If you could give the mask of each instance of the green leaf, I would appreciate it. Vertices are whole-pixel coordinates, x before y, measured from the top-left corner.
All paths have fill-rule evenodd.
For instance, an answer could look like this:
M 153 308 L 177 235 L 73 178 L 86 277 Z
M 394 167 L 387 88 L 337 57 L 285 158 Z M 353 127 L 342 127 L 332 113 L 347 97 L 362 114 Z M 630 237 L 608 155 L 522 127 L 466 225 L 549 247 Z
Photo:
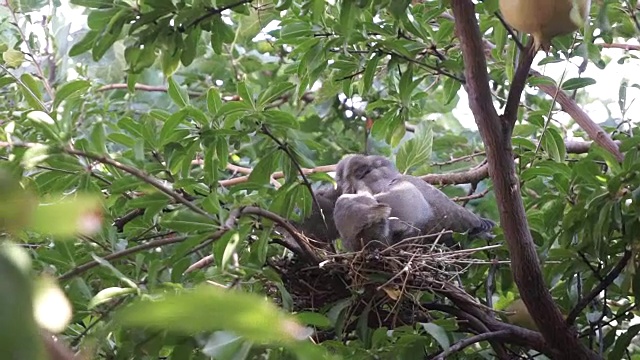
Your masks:
M 239 101 L 245 103 L 253 109 L 255 109 L 255 104 L 254 100 L 253 95 L 249 90 L 245 82 L 238 82 L 237 87 L 237 92 L 240 98 L 242 99 Z
M 118 34 L 116 35 L 107 33 L 103 33 L 98 37 L 93 45 L 92 50 L 92 59 L 97 62 L 102 59 L 102 58 L 111 47 L 118 39 Z
M 90 310 L 101 304 L 108 302 L 113 299 L 124 296 L 130 294 L 137 293 L 137 289 L 133 288 L 110 287 L 102 290 L 97 293 L 88 303 L 87 308 Z
M 562 89 L 568 91 L 579 89 L 590 85 L 596 84 L 596 83 L 595 79 L 591 78 L 573 78 L 565 81 L 562 85 Z
M 418 167 L 427 164 L 431 158 L 433 139 L 433 134 L 431 122 L 422 121 L 417 127 L 413 138 L 401 145 L 396 158 L 396 165 L 401 172 L 405 173 L 413 167 Z
M 387 135 L 387 142 L 393 147 L 397 146 L 400 142 L 404 136 L 406 132 L 405 122 L 404 120 L 405 118 L 402 113 L 395 117 L 394 117 L 392 122 L 389 126 L 390 131 Z
M 182 89 L 175 81 L 171 75 L 167 80 L 169 85 L 168 88 L 168 93 L 171 98 L 175 104 L 182 108 L 189 104 L 189 98 L 187 92 Z
M 10 173 L 3 168 L 0 168 L 0 231 L 4 231 L 13 232 L 22 230 L 31 220 L 32 215 L 37 202 L 35 196 L 23 188 L 20 183 L 20 178 Z
M 30 268 L 29 256 L 26 251 L 5 240 L 0 245 L 0 275 L 2 279 L 0 283 L 0 308 L 0 348 L 4 357 L 14 359 L 45 359 L 45 355 L 40 337 L 33 314 L 32 285 L 28 272 Z
M 24 54 L 20 51 L 12 49 L 10 49 L 2 53 L 2 57 L 4 61 L 7 65 L 8 67 L 15 68 L 19 67 L 24 61 Z
M 268 184 L 271 175 L 277 168 L 282 156 L 281 152 L 277 150 L 272 150 L 266 153 L 259 161 L 253 169 L 249 177 L 249 181 L 259 184 Z
M 36 210 L 32 222 L 28 227 L 33 231 L 60 237 L 65 238 L 71 237 L 78 234 L 85 234 L 89 235 L 98 231 L 102 224 L 102 199 L 91 195 L 78 195 L 73 198 L 53 198 L 41 203 Z
M 543 135 L 541 141 L 542 147 L 553 160 L 557 162 L 563 162 L 566 156 L 566 149 L 563 138 L 560 134 L 557 129 L 550 127 Z
M 319 313 L 313 312 L 302 312 L 295 315 L 301 323 L 322 328 L 328 328 L 331 326 L 331 322 L 328 317 Z
M 263 112 L 264 117 L 267 124 L 271 126 L 285 128 L 285 129 L 298 128 L 299 126 L 294 115 L 289 112 L 274 109 L 270 109 Z
M 212 224 L 210 219 L 199 214 L 197 214 L 190 210 L 184 210 L 182 211 L 175 211 L 168 216 L 163 217 L 160 223 L 165 226 L 173 230 L 183 232 L 208 231 L 214 232 L 219 228 L 214 224 Z
M 225 270 L 229 265 L 229 263 L 236 252 L 237 247 L 240 241 L 240 236 L 237 231 L 233 231 L 232 235 L 227 243 L 223 253 L 220 267 Z
M 217 88 L 213 87 L 210 87 L 207 92 L 207 105 L 208 111 L 212 114 L 217 114 L 223 104 L 222 105 L 222 100 L 220 94 L 220 93 Z
M 164 123 L 160 132 L 160 140 L 163 145 L 167 143 L 173 133 L 180 123 L 181 124 L 185 119 L 188 113 L 189 113 L 188 109 L 184 108 L 171 115 Z
M 280 30 L 280 36 L 283 41 L 298 41 L 301 39 L 307 39 L 314 34 L 310 24 L 306 22 L 298 21 L 293 21 L 283 25 Z
M 448 338 L 447 331 L 443 328 L 433 323 L 421 323 L 424 330 L 435 339 L 443 350 L 449 349 L 450 345 L 449 336 Z
M 102 266 L 107 268 L 121 281 L 128 285 L 130 288 L 138 290 L 139 289 L 136 283 L 126 276 L 106 260 L 92 253 L 91 256 L 96 262 Z
M 173 332 L 192 334 L 208 331 L 221 330 L 231 331 L 252 341 L 264 343 L 292 344 L 297 340 L 306 338 L 310 333 L 309 329 L 303 327 L 295 322 L 292 317 L 285 315 L 274 305 L 264 300 L 262 296 L 234 291 L 228 291 L 207 285 L 177 294 L 168 294 L 161 298 L 157 298 L 153 301 L 137 301 L 115 314 L 116 321 L 126 326 L 142 326 L 160 330 L 171 328 Z
M 365 70 L 362 81 L 361 94 L 367 94 L 371 89 L 375 75 L 378 69 L 378 64 L 381 58 L 381 55 L 375 55 L 372 59 L 368 61 L 365 67 Z
M 23 166 L 27 169 L 33 169 L 39 164 L 45 161 L 49 156 L 50 151 L 50 147 L 41 144 L 37 144 L 27 149 L 27 150 L 22 158 L 21 162 Z
M 291 5 L 292 4 L 292 0 L 278 0 L 278 1 L 275 7 L 276 10 L 281 11 L 288 9 Z
M 461 83 L 457 80 L 447 77 L 444 81 L 443 87 L 444 97 L 444 104 L 447 105 L 455 99 L 458 92 L 461 87 Z
M 84 53 L 90 50 L 95 44 L 100 34 L 99 31 L 92 30 L 88 31 L 82 39 L 73 45 L 69 51 L 69 56 L 73 57 Z
M 282 82 L 273 85 L 269 87 L 259 96 L 257 104 L 259 108 L 263 108 L 268 105 L 269 105 L 276 100 L 282 97 L 287 92 L 295 88 L 295 85 L 289 82 Z
M 198 27 L 189 32 L 184 42 L 184 46 L 181 55 L 181 61 L 184 66 L 189 66 L 194 60 L 196 56 L 198 43 L 200 39 L 202 30 Z
M 398 87 L 398 89 L 402 105 L 405 107 L 409 107 L 412 94 L 414 87 L 412 86 L 413 80 L 413 70 L 411 66 L 408 66 L 404 73 L 402 75 Z
M 207 340 L 206 349 L 203 349 L 202 352 L 214 359 L 248 359 L 249 352 L 252 347 L 252 343 L 246 341 L 241 337 L 231 332 L 223 331 L 215 331 Z
M 228 116 L 240 112 L 253 111 L 252 107 L 248 104 L 244 102 L 240 101 L 231 101 L 222 105 L 217 114 L 219 116 Z
M 90 83 L 85 80 L 74 80 L 63 85 L 56 91 L 54 103 L 54 109 L 58 107 L 59 104 L 66 99 L 82 92 L 90 87 Z
M 557 85 L 554 79 L 550 77 L 541 75 L 536 75 L 538 76 L 532 76 L 528 78 L 527 82 L 529 86 L 550 85 L 555 86 Z
M 624 358 L 624 355 L 628 348 L 631 343 L 632 339 L 640 332 L 640 324 L 636 324 L 628 328 L 626 332 L 619 337 L 618 337 L 612 350 L 609 352 L 608 357 L 609 360 L 616 360 Z
M 20 83 L 22 92 L 25 99 L 30 106 L 34 109 L 42 111 L 47 113 L 47 110 L 41 100 L 42 96 L 40 89 L 39 81 L 32 76 L 28 73 L 24 73 L 20 78 Z
M 343 0 L 341 5 L 340 12 L 340 18 L 339 22 L 341 27 L 342 33 L 345 37 L 349 35 L 353 29 L 356 18 L 356 12 L 358 11 L 356 7 L 355 1 Z

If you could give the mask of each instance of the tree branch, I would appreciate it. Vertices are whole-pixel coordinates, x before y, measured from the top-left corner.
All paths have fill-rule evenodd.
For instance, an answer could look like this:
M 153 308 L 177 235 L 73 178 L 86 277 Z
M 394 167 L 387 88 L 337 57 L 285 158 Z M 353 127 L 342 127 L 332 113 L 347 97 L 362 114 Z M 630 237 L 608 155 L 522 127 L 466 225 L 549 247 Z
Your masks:
M 210 8 L 206 13 L 202 15 L 186 26 L 186 28 L 192 27 L 197 25 L 203 21 L 215 15 L 218 15 L 225 11 L 233 8 L 239 6 L 252 2 L 252 0 L 241 0 L 237 2 L 217 8 Z
M 607 44 L 609 43 L 597 43 L 596 46 L 599 46 L 603 48 L 609 48 L 622 49 L 628 51 L 636 51 L 640 50 L 640 45 L 625 44 L 615 43 Z
M 321 262 L 316 254 L 309 247 L 307 242 L 300 235 L 297 229 L 290 224 L 287 220 L 274 213 L 268 211 L 257 207 L 246 207 L 242 209 L 242 214 L 251 214 L 266 218 L 278 224 L 288 232 L 300 247 L 306 260 L 315 265 Z
M 160 181 L 138 169 L 121 163 L 117 161 L 102 155 L 94 154 L 81 151 L 70 148 L 62 148 L 63 152 L 72 155 L 84 157 L 105 164 L 110 165 L 134 176 L 153 186 L 169 197 L 182 204 L 194 212 L 216 222 L 216 218 L 195 205 L 173 190 L 166 187 Z
M 566 113 L 570 115 L 589 136 L 596 143 L 615 156 L 618 161 L 622 162 L 624 158 L 617 145 L 611 138 L 599 125 L 595 123 L 585 111 L 581 109 L 573 99 L 563 91 L 559 89 L 555 86 L 550 84 L 541 84 L 537 86 L 547 94 L 551 96 L 556 96 L 556 101 Z M 535 70 L 531 70 L 530 73 L 535 76 L 543 76 Z
M 566 319 L 566 323 L 569 325 L 573 325 L 575 321 L 583 309 L 599 294 L 610 285 L 611 285 L 624 269 L 631 257 L 632 253 L 630 250 L 625 250 L 623 256 L 610 272 L 600 281 L 598 285 L 578 302 L 569 313 Z
M 491 332 L 490 331 L 487 326 L 476 317 L 456 307 L 437 303 L 424 303 L 419 305 L 429 310 L 433 310 L 443 312 L 454 316 L 460 321 L 464 323 L 478 334 Z M 503 344 L 499 342 L 489 340 L 489 342 L 499 359 L 510 359 Z
M 533 62 L 535 55 L 533 38 L 531 37 L 527 46 L 521 53 L 520 60 L 517 69 L 511 82 L 503 117 L 503 120 L 508 124 L 510 133 L 512 131 L 517 119 L 518 107 L 519 109 L 521 95 L 525 87 L 527 79 L 529 75 L 529 71 Z
M 142 84 L 137 84 L 137 82 L 134 86 L 134 90 L 140 91 L 153 92 L 164 92 L 164 93 L 168 92 L 168 87 L 164 86 L 157 86 Z M 113 90 L 119 90 L 128 89 L 128 84 L 124 83 L 116 83 L 114 84 L 109 84 L 102 86 L 95 90 L 97 92 L 103 92 Z M 188 95 L 194 97 L 198 97 L 205 95 L 203 93 L 189 92 Z
M 511 143 L 511 127 L 507 121 L 503 122 L 493 107 L 483 43 L 473 3 L 468 0 L 453 0 L 452 5 L 456 28 L 464 60 L 470 109 L 473 113 L 487 152 L 489 170 L 500 212 L 500 221 L 511 256 L 511 265 L 513 276 L 524 302 L 547 343 L 564 359 L 595 359 L 599 357 L 580 343 L 575 335 L 567 325 L 553 300 L 544 280 L 532 236 L 529 230 L 513 159 L 514 155 Z
M 153 248 L 181 242 L 187 239 L 187 236 L 182 236 L 180 237 L 173 237 L 152 241 L 104 256 L 102 258 L 108 261 L 116 260 L 123 257 L 142 251 Z M 97 261 L 93 260 L 78 266 L 63 274 L 58 277 L 58 281 L 64 281 L 76 276 L 98 265 Z
M 479 342 L 483 341 L 494 340 L 497 338 L 504 338 L 511 333 L 507 330 L 498 330 L 500 331 L 490 332 L 480 334 L 466 338 L 454 344 L 444 351 L 435 357 L 434 356 L 434 360 L 444 360 L 448 356 L 456 352 L 462 351 L 465 348 Z
M 484 324 L 489 331 L 508 330 L 510 334 L 506 342 L 522 346 L 533 349 L 549 356 L 553 356 L 555 352 L 538 332 L 502 322 L 496 319 L 493 315 L 481 310 L 476 302 L 472 301 L 469 295 L 461 290 L 455 291 L 448 291 L 444 290 L 439 292 L 449 299 L 458 308 L 474 317 Z
M 284 151 L 294 165 L 302 179 L 305 186 L 308 190 L 316 207 L 321 210 L 321 207 L 313 191 L 311 183 L 306 176 L 305 172 L 298 162 L 293 153 L 289 148 L 288 144 L 276 138 L 266 125 L 263 124 L 261 127 L 261 131 L 267 136 L 275 142 L 282 151 Z M 325 228 L 327 225 L 325 222 Z
M 225 232 L 234 227 L 238 218 L 244 215 L 255 215 L 266 218 L 275 222 L 288 232 L 296 242 L 301 250 L 297 251 L 291 250 L 306 260 L 311 264 L 317 264 L 321 261 L 316 254 L 309 247 L 306 241 L 301 237 L 299 233 L 287 220 L 272 212 L 256 207 L 246 207 L 233 210 L 230 214 L 228 219 L 222 229 L 217 232 L 210 238 L 187 253 L 187 255 L 198 251 L 207 246 L 216 239 L 222 236 Z M 199 269 L 211 263 L 214 259 L 212 255 L 208 255 L 192 264 L 185 272 L 186 273 Z

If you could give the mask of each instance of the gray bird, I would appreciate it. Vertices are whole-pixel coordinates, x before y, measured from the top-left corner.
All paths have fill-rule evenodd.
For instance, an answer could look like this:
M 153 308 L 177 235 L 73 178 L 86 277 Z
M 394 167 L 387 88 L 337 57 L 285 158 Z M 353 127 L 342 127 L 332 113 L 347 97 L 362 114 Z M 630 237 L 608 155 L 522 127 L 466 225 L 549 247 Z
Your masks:
M 402 175 L 389 160 L 381 156 L 350 155 L 339 162 L 336 171 L 336 182 L 343 193 L 350 193 L 365 190 L 371 191 L 379 202 L 387 203 L 392 208 L 391 215 L 396 217 L 418 229 L 422 235 L 438 233 L 443 230 L 449 230 L 459 233 L 468 232 L 470 236 L 482 236 L 490 231 L 496 225 L 493 221 L 482 218 L 454 202 L 438 189 L 416 177 L 408 175 Z M 399 236 L 407 237 L 416 235 L 411 231 Z M 398 236 L 394 234 L 394 242 L 399 241 Z
M 391 209 L 388 205 L 380 203 L 368 192 L 362 191 L 356 194 L 344 194 L 339 197 L 335 204 L 334 217 L 335 224 L 345 249 L 349 251 L 360 251 L 364 246 L 373 241 L 377 241 L 383 244 L 389 245 L 391 238 L 389 223 L 389 217 Z
M 391 209 L 390 214 L 390 228 L 392 236 L 392 243 L 396 243 L 406 238 L 411 237 L 419 236 L 428 225 L 428 220 L 434 216 L 434 211 L 427 201 L 425 201 L 420 191 L 414 185 L 407 181 L 398 179 L 392 181 L 386 189 L 373 195 L 377 202 L 388 205 Z M 406 205 L 411 203 L 411 207 Z

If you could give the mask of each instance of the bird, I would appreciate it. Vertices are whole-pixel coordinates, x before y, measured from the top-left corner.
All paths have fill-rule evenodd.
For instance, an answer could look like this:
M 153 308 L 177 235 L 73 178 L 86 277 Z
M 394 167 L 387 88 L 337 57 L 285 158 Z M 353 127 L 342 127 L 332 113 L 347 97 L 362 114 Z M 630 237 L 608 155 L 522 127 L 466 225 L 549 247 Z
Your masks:
M 353 252 L 362 250 L 370 242 L 375 241 L 380 244 L 390 245 L 390 236 L 389 217 L 391 209 L 388 205 L 380 203 L 374 198 L 372 194 L 366 191 L 360 191 L 355 194 L 343 194 L 337 199 L 333 215 L 335 224 L 342 240 L 343 247 L 348 251 Z
M 385 203 L 391 207 L 391 216 L 396 216 L 402 221 L 411 225 L 413 230 L 417 229 L 423 235 L 429 235 L 438 233 L 442 231 L 450 231 L 458 233 L 467 233 L 472 237 L 490 237 L 490 231 L 496 224 L 491 220 L 480 217 L 469 210 L 457 204 L 435 187 L 414 176 L 401 174 L 390 160 L 378 155 L 349 155 L 339 162 L 336 169 L 336 181 L 343 194 L 364 191 L 371 192 L 378 202 Z M 452 236 L 447 234 L 444 240 L 447 245 L 451 244 Z M 405 236 L 415 236 L 415 231 L 408 231 Z M 402 240 L 394 235 L 393 242 Z
M 396 243 L 404 239 L 421 235 L 423 229 L 428 226 L 428 219 L 433 217 L 433 209 L 423 197 L 419 189 L 409 182 L 400 178 L 396 178 L 390 182 L 386 188 L 372 196 L 380 203 L 385 204 L 391 208 L 390 215 L 390 227 L 392 243 Z M 411 207 L 406 205 L 411 203 Z
M 524 302 L 520 297 L 509 304 L 504 310 L 507 314 L 506 315 L 506 319 L 508 323 L 532 330 L 539 331 L 539 330 L 528 309 Z M 567 316 L 562 309 L 560 309 L 563 317 L 566 321 Z
M 533 51 L 536 52 L 541 49 L 548 53 L 551 41 L 554 37 L 571 33 L 584 26 L 588 18 L 591 5 L 591 0 L 500 0 L 499 5 L 500 11 L 507 24 L 519 31 L 527 33 L 533 37 L 534 41 Z

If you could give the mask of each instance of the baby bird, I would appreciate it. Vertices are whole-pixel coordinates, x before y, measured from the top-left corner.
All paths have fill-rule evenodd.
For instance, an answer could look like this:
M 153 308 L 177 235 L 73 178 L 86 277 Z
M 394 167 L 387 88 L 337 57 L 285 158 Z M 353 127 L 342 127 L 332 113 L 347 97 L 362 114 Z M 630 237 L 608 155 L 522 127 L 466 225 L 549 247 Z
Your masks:
M 536 52 L 541 49 L 548 53 L 550 47 L 551 39 L 557 36 L 568 34 L 584 26 L 589 14 L 591 4 L 591 0 L 499 0 L 499 7 L 504 19 L 509 25 L 522 32 L 530 34 L 534 39 L 534 44 L 533 51 Z
M 349 251 L 359 251 L 371 241 L 378 241 L 383 244 L 390 245 L 390 236 L 389 217 L 391 209 L 388 205 L 379 203 L 369 192 L 361 191 L 356 194 L 343 194 L 337 199 L 333 216 L 334 217 L 335 225 L 340 235 L 344 248 Z

